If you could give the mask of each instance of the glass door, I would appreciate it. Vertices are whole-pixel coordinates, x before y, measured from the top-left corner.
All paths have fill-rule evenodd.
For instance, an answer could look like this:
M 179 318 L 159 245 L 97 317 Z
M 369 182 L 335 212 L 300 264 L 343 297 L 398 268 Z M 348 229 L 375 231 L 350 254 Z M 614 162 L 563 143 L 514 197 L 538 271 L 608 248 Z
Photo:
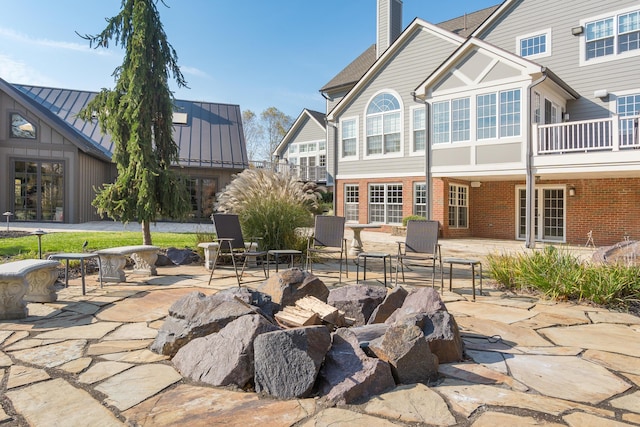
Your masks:
M 49 221 L 64 222 L 64 162 L 30 161 L 15 161 L 13 167 L 13 198 L 15 219 L 25 221 Z
M 540 188 L 535 190 L 535 212 L 534 219 L 535 239 L 541 241 L 564 242 L 566 234 L 565 215 L 565 191 L 563 187 L 550 187 L 546 188 Z M 526 192 L 523 187 L 518 190 L 518 238 L 526 239 Z

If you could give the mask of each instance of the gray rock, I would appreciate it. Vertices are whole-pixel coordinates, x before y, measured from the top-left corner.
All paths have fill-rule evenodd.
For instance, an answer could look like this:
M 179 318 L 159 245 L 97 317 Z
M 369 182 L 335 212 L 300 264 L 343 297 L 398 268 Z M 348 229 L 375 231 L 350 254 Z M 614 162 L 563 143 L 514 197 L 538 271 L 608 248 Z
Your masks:
M 421 313 L 431 313 L 439 311 L 446 311 L 446 308 L 437 291 L 434 288 L 426 287 L 411 290 L 406 297 L 401 307 L 392 314 L 385 322 L 390 324 L 394 323 L 397 319 L 405 317 L 409 315 Z
M 379 323 L 375 324 L 371 324 L 359 326 L 355 326 L 348 329 L 356 336 L 360 347 L 366 350 L 370 342 L 384 335 L 387 329 L 391 326 L 383 323 Z
M 397 324 L 389 327 L 385 334 L 369 343 L 369 350 L 375 354 L 378 358 L 389 363 L 394 377 L 397 383 L 406 384 L 412 384 L 420 382 L 428 382 L 436 379 L 438 374 L 438 359 L 432 353 L 422 331 L 418 326 L 405 324 Z
M 359 346 L 357 338 L 349 329 L 340 328 L 332 336 L 332 346 L 325 358 L 325 362 L 320 372 L 319 384 L 321 393 L 326 401 L 330 404 L 348 404 L 357 402 L 395 387 L 395 383 L 388 363 L 378 359 L 367 356 Z
M 157 258 L 155 264 L 157 266 L 162 266 L 160 267 L 166 266 L 170 266 L 175 265 L 171 259 L 165 255 L 161 253 L 158 253 Z
M 345 312 L 346 316 L 355 319 L 355 325 L 360 326 L 366 324 L 371 315 L 375 309 L 384 299 L 387 295 L 386 288 L 378 286 L 358 285 L 351 285 L 333 289 L 329 293 L 327 303 Z
M 307 296 L 313 296 L 326 303 L 329 291 L 325 284 L 317 277 L 309 272 L 301 270 L 297 268 L 293 268 L 272 275 L 266 280 L 259 285 L 258 291 L 271 297 L 271 301 L 279 308 L 291 305 L 295 305 L 296 301 Z
M 367 322 L 368 324 L 381 323 L 385 322 L 387 318 L 391 316 L 393 312 L 394 312 L 402 306 L 408 293 L 405 289 L 399 286 L 395 286 L 391 291 L 389 291 L 384 299 L 373 312 Z
M 194 251 L 187 249 L 180 249 L 171 247 L 166 250 L 166 256 L 176 265 L 185 265 L 200 261 L 200 257 Z
M 255 358 L 255 386 L 257 392 L 264 392 L 279 398 L 297 398 L 308 397 L 312 391 L 323 360 L 331 344 L 331 334 L 325 326 L 309 326 L 266 333 L 257 337 L 254 344 Z
M 169 310 L 169 315 L 158 332 L 157 336 L 151 346 L 151 350 L 157 353 L 173 357 L 180 348 L 193 339 L 217 332 L 232 321 L 241 316 L 255 313 L 253 309 L 234 299 L 234 295 L 229 292 L 222 292 L 209 296 L 195 291 L 186 295 L 174 303 Z
M 459 332 L 459 328 L 453 316 L 448 311 L 440 311 L 433 313 L 429 313 L 417 315 L 415 323 L 423 332 L 433 354 L 436 355 L 441 363 L 449 363 L 463 360 L 463 355 L 464 345 Z
M 191 341 L 178 350 L 172 361 L 174 365 L 183 376 L 215 386 L 224 386 L 234 384 L 242 388 L 254 378 L 254 339 L 261 334 L 279 329 L 259 315 L 245 315 L 231 322 L 218 332 Z

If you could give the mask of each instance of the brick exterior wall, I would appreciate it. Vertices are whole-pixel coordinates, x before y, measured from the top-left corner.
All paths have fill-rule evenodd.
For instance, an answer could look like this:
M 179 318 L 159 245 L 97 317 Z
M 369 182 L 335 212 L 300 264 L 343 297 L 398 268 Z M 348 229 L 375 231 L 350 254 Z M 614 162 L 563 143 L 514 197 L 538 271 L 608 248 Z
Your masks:
M 640 178 L 608 178 L 559 181 L 542 181 L 541 185 L 555 185 L 575 188 L 575 196 L 569 196 L 568 189 L 565 193 L 566 242 L 575 245 L 584 245 L 587 240 L 587 233 L 592 230 L 596 246 L 611 245 L 624 240 L 624 236 L 628 235 L 633 240 L 640 240 Z M 462 238 L 473 237 L 512 240 L 516 239 L 516 186 L 524 186 L 524 181 L 501 181 L 491 182 L 483 181 L 480 187 L 470 187 L 469 182 L 436 177 L 433 181 L 434 198 L 433 205 L 433 218 L 441 222 L 443 238 Z M 403 183 L 403 216 L 411 215 L 413 211 L 413 183 L 424 182 L 424 177 L 408 177 L 407 178 L 340 180 L 337 185 L 336 202 L 336 215 L 344 215 L 344 184 L 360 184 L 359 223 L 368 223 L 368 183 Z M 450 183 L 469 186 L 469 227 L 464 229 L 449 228 L 448 223 L 448 189 Z M 384 226 L 380 231 L 391 232 L 391 226 Z

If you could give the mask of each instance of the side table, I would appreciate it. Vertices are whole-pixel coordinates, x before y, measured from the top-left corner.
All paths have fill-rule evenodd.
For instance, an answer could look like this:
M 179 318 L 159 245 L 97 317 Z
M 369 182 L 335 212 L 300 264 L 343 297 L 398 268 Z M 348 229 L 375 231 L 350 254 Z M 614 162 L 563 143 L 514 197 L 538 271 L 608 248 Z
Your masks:
M 99 278 L 101 289 L 103 285 L 102 280 L 102 270 L 100 258 L 97 253 L 60 253 L 56 254 L 49 255 L 48 259 L 53 260 L 66 260 L 65 269 L 65 287 L 68 287 L 69 269 L 69 260 L 80 260 L 81 266 L 82 294 L 86 295 L 85 280 L 86 269 L 85 264 L 85 259 L 97 258 L 99 267 Z
M 382 259 L 383 263 L 384 283 L 385 289 L 387 286 L 387 258 L 389 261 L 389 275 L 391 278 L 392 272 L 391 260 L 391 256 L 389 253 L 377 252 L 362 252 L 357 255 L 356 262 L 356 283 L 359 283 L 359 269 L 361 258 L 363 265 L 363 280 L 366 280 L 366 274 L 367 258 Z
M 452 291 L 452 280 L 453 266 L 454 264 L 470 266 L 472 271 L 472 282 L 473 302 L 476 298 L 475 275 L 475 266 L 479 264 L 480 274 L 480 295 L 482 295 L 482 266 L 481 261 L 472 259 L 458 258 L 443 258 L 442 261 L 445 264 L 449 263 L 449 291 Z M 443 288 L 441 288 L 441 292 L 443 292 Z
M 267 253 L 267 277 L 271 276 L 270 275 L 270 259 L 273 255 L 275 262 L 276 272 L 278 272 L 278 260 L 279 256 L 290 256 L 290 261 L 289 265 L 291 269 L 294 265 L 294 257 L 297 255 L 302 255 L 302 251 L 298 250 L 288 249 L 282 249 L 280 250 L 269 250 Z

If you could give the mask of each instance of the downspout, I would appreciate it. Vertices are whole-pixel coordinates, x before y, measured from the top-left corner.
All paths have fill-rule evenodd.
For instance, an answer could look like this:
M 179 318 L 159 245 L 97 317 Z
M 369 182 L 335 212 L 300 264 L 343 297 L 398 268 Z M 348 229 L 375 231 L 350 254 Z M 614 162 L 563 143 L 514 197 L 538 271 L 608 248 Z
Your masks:
M 432 187 L 432 161 L 430 135 L 429 105 L 427 101 L 422 99 L 418 98 L 415 91 L 411 92 L 414 102 L 421 102 L 424 104 L 425 112 L 425 180 L 426 216 L 428 220 L 432 220 L 432 198 L 433 194 Z
M 332 203 L 334 215 L 337 215 L 336 199 L 337 185 L 336 177 L 337 171 L 337 160 L 338 158 L 336 146 L 337 146 L 338 131 L 338 127 L 336 123 L 325 119 L 326 123 L 328 127 L 327 130 L 332 127 L 333 131 L 333 139 L 332 144 L 330 144 L 329 131 L 327 131 L 327 137 L 326 146 L 328 151 L 330 146 L 332 149 L 332 168 L 331 175 L 334 188 L 332 194 Z
M 535 233 L 535 178 L 533 168 L 533 150 L 532 123 L 532 105 L 533 99 L 532 92 L 533 88 L 546 80 L 547 76 L 547 71 L 546 67 L 542 67 L 542 76 L 533 82 L 527 87 L 528 95 L 527 109 L 526 113 L 527 121 L 527 145 L 526 168 L 526 207 L 527 205 L 525 222 L 526 230 L 526 241 L 525 246 L 531 249 L 535 248 L 535 242 L 536 238 Z

